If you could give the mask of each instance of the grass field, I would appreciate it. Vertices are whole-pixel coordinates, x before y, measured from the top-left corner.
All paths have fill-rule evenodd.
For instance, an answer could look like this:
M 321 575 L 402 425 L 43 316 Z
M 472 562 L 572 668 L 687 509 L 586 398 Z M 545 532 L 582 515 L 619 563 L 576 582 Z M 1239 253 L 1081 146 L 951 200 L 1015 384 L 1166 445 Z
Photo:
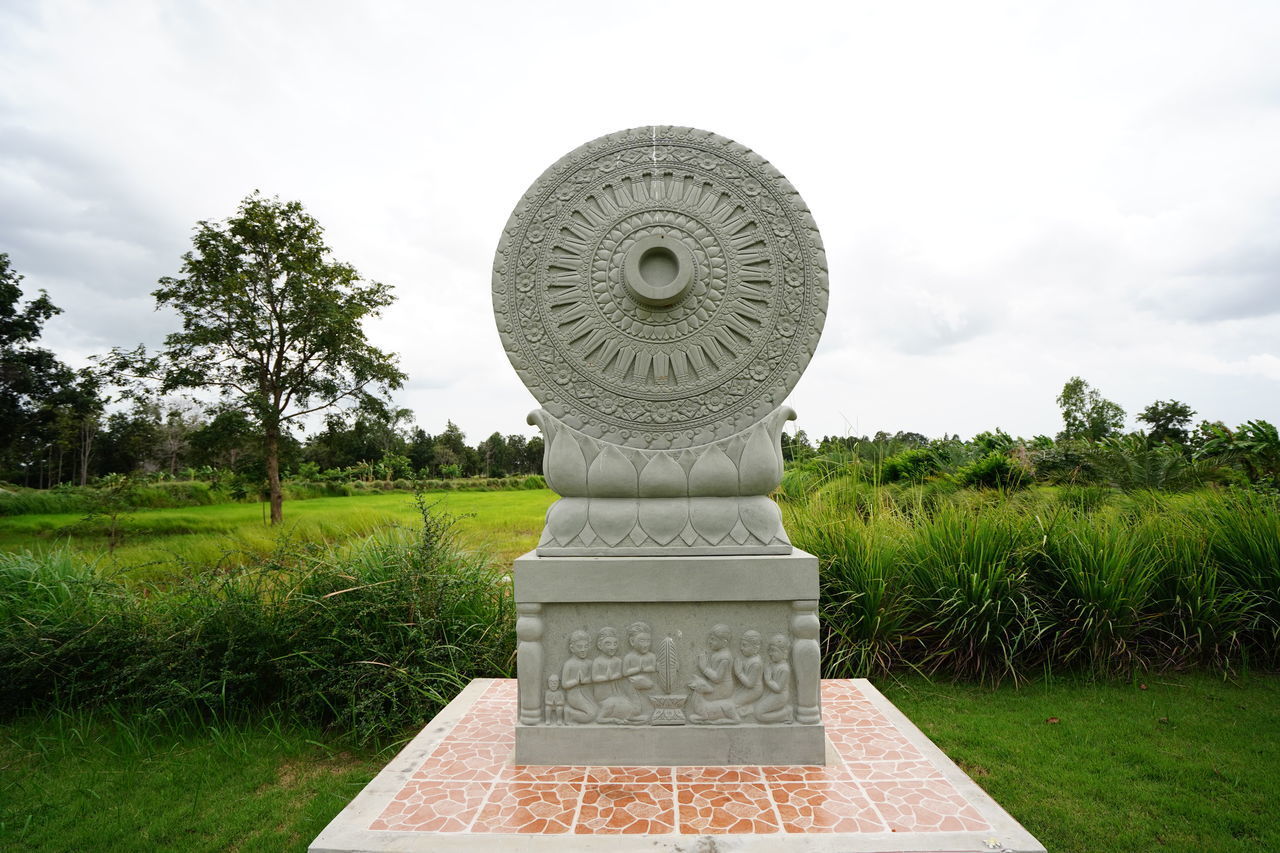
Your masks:
M 265 504 L 221 504 L 183 508 L 140 510 L 125 517 L 124 541 L 110 554 L 101 521 L 86 529 L 77 514 L 39 514 L 0 517 L 0 551 L 44 551 L 67 547 L 86 557 L 139 578 L 161 579 L 176 572 L 249 564 L 268 557 L 285 543 L 294 546 L 310 543 L 333 544 L 365 536 L 394 524 L 415 524 L 420 516 L 411 493 L 398 492 L 354 497 L 323 498 L 285 503 L 285 523 L 275 530 L 264 522 Z M 537 545 L 546 509 L 556 496 L 548 490 L 427 493 L 427 498 L 446 512 L 460 517 L 458 529 L 462 546 L 487 553 L 504 564 Z
M 2 651 L 34 673 L 32 685 L 49 683 L 41 666 L 83 690 L 91 673 L 108 698 L 147 630 L 138 672 L 186 692 L 209 692 L 207 681 L 252 687 L 258 676 L 236 669 L 256 651 L 266 664 L 280 661 L 275 639 L 307 676 L 333 676 L 315 687 L 360 702 L 387 690 L 402 710 L 390 732 L 431 715 L 418 681 L 370 681 L 370 673 L 417 672 L 438 648 L 465 649 L 471 664 L 441 663 L 451 692 L 464 673 L 491 674 L 511 642 L 509 603 L 485 602 L 485 570 L 461 581 L 453 619 L 399 616 L 416 591 L 424 607 L 441 599 L 421 582 L 460 574 L 432 573 L 430 560 L 413 575 L 415 538 L 424 520 L 409 493 L 288 502 L 282 530 L 264 526 L 259 505 L 232 504 L 136 512 L 124 544 L 108 556 L 101 531 L 68 531 L 78 516 L 28 515 L 0 519 L 0 551 L 65 549 L 97 562 L 97 572 L 65 557 L 14 562 L 6 626 L 16 642 Z M 1020 687 L 1010 678 L 1001 688 L 885 676 L 874 682 L 944 750 L 1053 851 L 1258 851 L 1279 849 L 1280 675 L 1255 673 L 1247 664 L 1235 667 L 1236 680 L 1195 673 L 1094 680 L 1048 676 L 1031 664 Z M 216 703 L 170 702 L 177 712 L 141 720 L 111 706 L 70 710 L 54 692 L 23 714 L 13 702 L 0 721 L 0 850 L 301 850 L 395 751 L 359 747 L 348 715 L 327 732 L 297 716 L 290 719 L 247 700 L 217 723 L 200 722 Z M 824 557 L 825 619 L 852 633 L 860 605 L 871 607 L 869 625 L 903 626 L 875 617 L 898 614 L 900 598 L 867 595 L 899 578 L 920 586 L 922 568 L 972 564 L 962 544 L 985 541 L 975 517 L 1040 542 L 1039 513 L 996 507 L 1025 519 L 966 515 L 957 541 L 940 536 L 947 513 L 916 517 L 900 508 L 841 504 L 807 518 L 791 509 L 793 537 Z M 1195 567 L 1206 553 L 1226 566 L 1255 567 L 1257 578 L 1237 572 L 1273 607 L 1275 514 L 1218 502 L 1186 518 L 1217 520 L 1210 537 L 1187 525 L 1168 535 L 1162 508 L 1060 511 L 1080 554 L 1108 553 L 1105 541 L 1084 534 L 1113 529 L 1129 537 L 1150 536 L 1161 565 Z M 547 491 L 432 493 L 442 509 L 458 516 L 461 545 L 505 563 L 534 545 L 553 494 Z M 152 581 L 243 564 L 257 567 L 267 582 L 263 600 L 234 598 L 240 584 L 230 572 L 195 579 L 206 586 L 103 584 L 101 571 Z M 1207 605 L 1238 601 L 1202 588 L 1203 625 L 1232 614 Z M 895 673 L 907 670 L 897 640 L 879 646 L 873 633 L 866 648 L 888 650 Z M 1150 560 L 1115 560 L 1115 579 Z M 282 577 L 310 592 L 278 595 Z M 1019 546 L 990 553 L 1038 554 L 1045 550 Z M 297 559 L 286 572 L 269 572 L 280 559 Z M 422 641 L 430 625 L 448 640 Z M 170 664 L 145 670 L 162 650 Z M 828 667 L 850 662 L 829 654 Z M 1186 592 L 1174 583 L 1170 601 Z
M 1144 689 L 1137 683 L 1039 682 L 1025 687 L 992 689 L 910 679 L 876 684 L 958 763 L 1054 853 L 1158 851 L 1237 853 L 1280 849 L 1280 825 L 1273 810 L 1280 797 L 1280 679 L 1266 675 L 1231 684 L 1205 675 L 1153 677 Z M 157 728 L 107 715 L 55 714 L 28 717 L 0 726 L 0 848 L 25 850 L 300 851 L 393 754 L 349 748 L 314 731 L 291 728 L 274 719 L 241 725 Z

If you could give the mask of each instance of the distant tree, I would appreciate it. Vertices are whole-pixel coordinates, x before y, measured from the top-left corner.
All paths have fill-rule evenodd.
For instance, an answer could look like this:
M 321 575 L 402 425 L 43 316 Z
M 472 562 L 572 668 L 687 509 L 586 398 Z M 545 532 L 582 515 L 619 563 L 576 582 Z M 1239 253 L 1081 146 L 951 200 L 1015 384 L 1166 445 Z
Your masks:
M 1098 441 L 1119 433 L 1124 424 L 1125 412 L 1120 406 L 1104 398 L 1081 377 L 1072 377 L 1064 386 L 1057 400 L 1062 412 L 1064 427 L 1058 439 L 1080 439 Z
M 141 347 L 127 353 L 116 348 L 103 364 L 112 373 L 128 372 L 158 380 L 162 393 L 188 389 L 217 392 L 220 408 L 236 407 L 250 417 L 262 439 L 273 525 L 283 520 L 280 466 L 282 436 L 304 416 L 347 403 L 361 403 L 400 386 L 405 378 L 392 356 L 369 344 L 361 323 L 377 315 L 394 300 L 387 285 L 363 281 L 352 266 L 331 260 L 320 224 L 297 203 L 264 198 L 256 192 L 242 200 L 236 215 L 223 222 L 198 222 L 191 250 L 183 255 L 182 276 L 162 278 L 153 294 L 158 305 L 174 309 L 181 318 L 182 330 L 166 336 L 163 352 L 151 356 Z
M 1202 424 L 1202 429 L 1207 429 L 1209 436 L 1196 455 L 1201 458 L 1216 459 L 1239 465 L 1250 482 L 1280 489 L 1280 429 L 1265 420 L 1253 420 L 1240 425 L 1234 431 L 1217 424 Z
M 194 464 L 226 469 L 235 472 L 245 470 L 261 459 L 261 441 L 255 426 L 245 413 L 238 409 L 225 409 L 216 413 L 212 419 L 201 425 L 190 434 L 189 439 L 192 460 Z
M 98 440 L 101 471 L 111 473 L 132 474 L 146 469 L 159 439 L 159 410 L 154 401 L 146 398 L 135 398 L 130 410 L 113 412 L 108 417 Z
M 531 473 L 526 465 L 527 461 L 526 451 L 528 440 L 525 436 L 517 434 L 509 434 L 505 439 L 509 453 L 510 467 L 509 474 L 526 474 Z
M 504 436 L 496 431 L 477 447 L 483 469 L 484 477 L 499 477 L 508 475 L 512 470 L 512 460 L 510 448 Z
M 50 351 L 34 345 L 41 335 L 46 321 L 62 312 L 43 291 L 34 299 L 22 304 L 21 275 L 12 269 L 8 255 L 0 252 L 0 438 L 0 478 L 10 477 L 38 485 L 49 485 L 61 479 L 61 459 L 69 447 L 67 436 L 77 434 L 82 421 L 100 409 L 96 383 L 85 383 Z
M 785 462 L 802 461 L 814 456 L 815 452 L 805 431 L 799 429 L 793 436 L 783 430 L 780 437 L 781 451 Z
M 419 427 L 415 427 L 412 431 L 407 446 L 407 455 L 415 471 L 421 476 L 429 476 L 434 466 L 434 457 L 433 450 L 435 439 Z
M 1152 444 L 1171 443 L 1183 446 L 1188 445 L 1189 435 L 1187 428 L 1196 412 L 1186 404 L 1176 400 L 1164 401 L 1157 400 L 1149 405 L 1135 417 L 1137 421 L 1147 424 L 1149 428 L 1147 438 Z
M 157 447 L 153 450 L 153 460 L 157 470 L 163 471 L 172 477 L 176 474 L 181 462 L 185 461 L 192 433 L 203 425 L 204 421 L 194 407 L 180 400 L 167 401 L 163 417 L 159 423 Z
M 528 473 L 541 475 L 543 471 L 543 457 L 545 449 L 544 439 L 540 436 L 534 436 L 528 440 L 524 451 L 525 469 Z
M 1013 447 L 1014 442 L 1011 436 L 1003 430 L 997 427 L 994 431 L 986 431 L 976 434 L 972 440 L 972 444 L 984 455 L 989 453 L 996 452 L 1002 453 L 1007 452 Z

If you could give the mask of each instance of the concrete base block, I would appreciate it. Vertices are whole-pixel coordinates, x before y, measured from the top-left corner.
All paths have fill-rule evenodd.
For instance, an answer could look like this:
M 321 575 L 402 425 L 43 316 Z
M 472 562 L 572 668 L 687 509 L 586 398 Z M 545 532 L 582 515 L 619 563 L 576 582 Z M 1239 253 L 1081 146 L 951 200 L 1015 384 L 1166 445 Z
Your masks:
M 517 609 L 519 704 L 516 755 L 521 763 L 554 765 L 821 764 L 824 758 L 819 675 L 817 559 L 794 550 L 782 555 L 551 557 L 530 553 L 516 560 L 514 574 Z
M 773 726 L 741 724 L 729 726 L 649 726 L 623 729 L 601 726 L 551 727 L 518 725 L 515 730 L 514 762 L 519 765 L 647 765 L 656 766 L 701 765 L 713 766 L 787 764 L 820 765 L 825 762 L 826 740 L 823 726 Z M 566 762 L 565 756 L 573 756 L 575 760 Z M 777 756 L 786 756 L 786 761 L 779 761 Z

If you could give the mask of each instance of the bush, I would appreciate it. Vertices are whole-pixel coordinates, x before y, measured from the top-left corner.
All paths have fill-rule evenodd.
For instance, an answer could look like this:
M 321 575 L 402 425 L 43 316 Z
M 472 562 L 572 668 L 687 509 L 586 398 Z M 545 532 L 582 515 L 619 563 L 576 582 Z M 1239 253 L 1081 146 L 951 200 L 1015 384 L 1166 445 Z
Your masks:
M 0 712 L 12 714 L 36 704 L 57 702 L 67 707 L 118 706 L 146 716 L 198 714 L 215 718 L 262 710 L 278 710 L 300 721 L 332 727 L 363 741 L 382 741 L 432 715 L 472 677 L 511 675 L 515 622 L 509 581 L 482 561 L 461 554 L 452 544 L 450 521 L 421 504 L 424 524 L 418 531 L 394 530 L 345 548 L 297 550 L 282 541 L 280 554 L 262 567 L 232 574 L 202 573 L 167 589 L 129 586 L 106 577 L 65 552 L 44 556 L 0 554 Z
M 782 505 L 794 544 L 819 557 L 825 673 L 830 677 L 874 676 L 895 669 L 922 669 L 993 682 L 1053 670 L 1103 675 L 1191 665 L 1221 669 L 1280 666 L 1280 500 L 1242 489 L 1204 490 L 1191 494 L 1127 493 L 1093 487 L 1023 490 L 1012 493 L 961 489 L 950 493 L 934 489 L 941 481 L 922 487 L 873 486 L 848 478 L 829 482 L 804 500 Z
M 929 448 L 913 448 L 889 457 L 883 463 L 881 474 L 884 482 L 894 482 L 905 480 L 920 482 L 930 475 L 937 472 L 939 466 L 936 454 Z
M 994 451 L 957 470 L 955 478 L 961 485 L 978 488 L 995 488 L 1008 490 L 1021 488 L 1027 485 L 1028 478 L 1025 469 L 1003 452 Z

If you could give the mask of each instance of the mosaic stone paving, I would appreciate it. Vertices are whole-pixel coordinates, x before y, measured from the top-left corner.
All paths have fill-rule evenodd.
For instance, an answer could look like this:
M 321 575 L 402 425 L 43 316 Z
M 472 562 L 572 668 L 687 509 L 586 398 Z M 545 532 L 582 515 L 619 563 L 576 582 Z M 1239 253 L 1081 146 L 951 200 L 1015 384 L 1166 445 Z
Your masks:
M 432 833 L 566 835 L 667 834 L 767 834 L 984 832 L 993 829 L 989 821 L 852 681 L 823 682 L 824 723 L 839 760 L 824 767 L 516 767 L 511 763 L 515 690 L 513 679 L 493 682 L 439 742 L 381 813 L 367 826 L 369 830 Z

